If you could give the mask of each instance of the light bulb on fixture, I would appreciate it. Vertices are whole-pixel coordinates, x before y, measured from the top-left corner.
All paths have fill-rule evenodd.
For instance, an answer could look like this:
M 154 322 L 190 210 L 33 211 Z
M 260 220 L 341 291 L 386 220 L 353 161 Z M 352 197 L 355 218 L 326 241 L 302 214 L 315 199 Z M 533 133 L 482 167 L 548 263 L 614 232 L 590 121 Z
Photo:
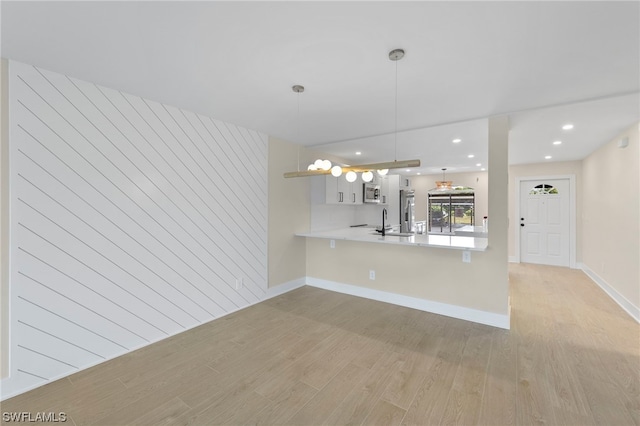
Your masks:
M 322 169 L 323 164 L 323 160 L 322 159 L 318 159 L 313 163 L 317 170 L 320 169 Z
M 323 160 L 322 162 L 321 169 L 327 171 L 331 169 L 332 165 L 330 161 L 328 160 Z
M 387 175 L 389 170 L 390 169 L 380 169 L 376 171 L 378 172 L 377 173 L 381 176 Z
M 347 181 L 351 183 L 355 181 L 357 179 L 357 175 L 355 172 L 351 171 L 349 171 L 348 173 L 347 171 L 346 177 L 345 175 Z
M 342 167 L 337 165 L 331 168 L 331 173 L 334 177 L 338 177 L 342 175 Z
M 373 179 L 373 173 L 370 171 L 366 171 L 362 173 L 362 178 L 364 182 L 371 182 Z
M 311 164 L 308 166 L 308 170 L 311 171 L 315 171 L 317 170 L 317 166 L 316 168 L 315 164 Z

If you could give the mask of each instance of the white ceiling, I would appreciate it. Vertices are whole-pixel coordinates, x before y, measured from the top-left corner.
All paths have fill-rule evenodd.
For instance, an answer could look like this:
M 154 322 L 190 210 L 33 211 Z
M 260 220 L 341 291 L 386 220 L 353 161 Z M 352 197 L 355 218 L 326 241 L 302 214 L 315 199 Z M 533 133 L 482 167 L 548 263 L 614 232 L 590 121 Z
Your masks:
M 553 155 L 552 161 L 581 159 L 640 119 L 640 2 L 251 2 L 2 2 L 2 56 L 221 119 L 359 161 L 350 151 L 363 150 L 363 159 L 390 160 L 393 153 L 395 64 L 387 58 L 392 48 L 405 48 L 406 56 L 398 64 L 398 159 L 422 158 L 425 173 L 445 167 L 462 171 L 486 162 L 486 124 L 481 118 L 511 112 L 510 163 L 542 162 L 544 155 Z M 303 84 L 307 90 L 297 98 L 290 86 Z M 572 121 L 576 129 L 564 134 L 559 126 Z M 463 141 L 454 147 L 450 139 L 460 137 Z M 564 143 L 558 147 L 550 144 L 559 137 Z

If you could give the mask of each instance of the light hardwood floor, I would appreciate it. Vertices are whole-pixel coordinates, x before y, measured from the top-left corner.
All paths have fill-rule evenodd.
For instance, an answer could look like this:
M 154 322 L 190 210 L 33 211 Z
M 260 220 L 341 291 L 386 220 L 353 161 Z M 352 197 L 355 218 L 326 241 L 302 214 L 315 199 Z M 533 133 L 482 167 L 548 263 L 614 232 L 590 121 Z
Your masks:
M 124 424 L 188 424 L 387 425 L 484 424 L 640 425 L 640 327 L 579 270 L 521 264 L 510 266 L 512 313 L 510 331 L 308 287 L 294 291 L 3 402 L 2 411 L 65 412 L 75 424 L 119 425 Z

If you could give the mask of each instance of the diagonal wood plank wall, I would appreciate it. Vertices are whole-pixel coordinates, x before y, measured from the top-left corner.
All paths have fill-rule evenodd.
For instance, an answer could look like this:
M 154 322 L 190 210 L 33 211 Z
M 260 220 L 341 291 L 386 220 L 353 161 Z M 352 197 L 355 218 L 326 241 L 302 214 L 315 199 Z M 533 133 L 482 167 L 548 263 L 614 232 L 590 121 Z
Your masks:
M 10 62 L 10 90 L 11 291 L 10 378 L 2 383 L 2 398 L 21 392 L 185 330 L 261 300 L 267 288 L 267 135 L 21 63 Z

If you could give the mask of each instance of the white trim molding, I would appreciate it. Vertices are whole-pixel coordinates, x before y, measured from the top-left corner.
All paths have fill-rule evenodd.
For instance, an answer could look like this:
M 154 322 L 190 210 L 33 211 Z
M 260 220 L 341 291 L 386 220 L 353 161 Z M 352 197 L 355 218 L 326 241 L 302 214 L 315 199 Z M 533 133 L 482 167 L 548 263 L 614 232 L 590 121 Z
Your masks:
M 352 285 L 311 277 L 307 277 L 307 285 L 327 290 L 397 305 L 446 316 L 478 323 L 504 329 L 510 329 L 510 314 L 500 314 L 453 305 L 377 290 Z
M 576 213 L 577 209 L 576 198 L 576 178 L 574 174 L 568 175 L 532 176 L 515 177 L 515 218 L 521 217 L 520 206 L 520 190 L 521 182 L 526 181 L 565 179 L 569 180 L 570 195 L 569 202 L 570 206 L 569 217 L 569 223 L 570 227 L 569 231 L 570 247 L 569 267 L 573 269 L 579 269 L 576 262 L 576 257 L 577 247 L 576 236 L 577 218 Z M 521 258 L 519 221 L 515 221 L 514 229 L 515 235 L 515 257 L 510 257 L 509 261 L 515 263 L 520 263 Z
M 283 283 L 273 287 L 269 287 L 265 295 L 263 296 L 262 301 L 281 295 L 306 285 L 306 277 L 302 277 Z
M 617 290 L 598 275 L 587 266 L 583 264 L 580 264 L 581 268 L 580 269 L 608 295 L 625 311 L 637 322 L 640 323 L 640 307 L 636 306 L 622 295 Z

